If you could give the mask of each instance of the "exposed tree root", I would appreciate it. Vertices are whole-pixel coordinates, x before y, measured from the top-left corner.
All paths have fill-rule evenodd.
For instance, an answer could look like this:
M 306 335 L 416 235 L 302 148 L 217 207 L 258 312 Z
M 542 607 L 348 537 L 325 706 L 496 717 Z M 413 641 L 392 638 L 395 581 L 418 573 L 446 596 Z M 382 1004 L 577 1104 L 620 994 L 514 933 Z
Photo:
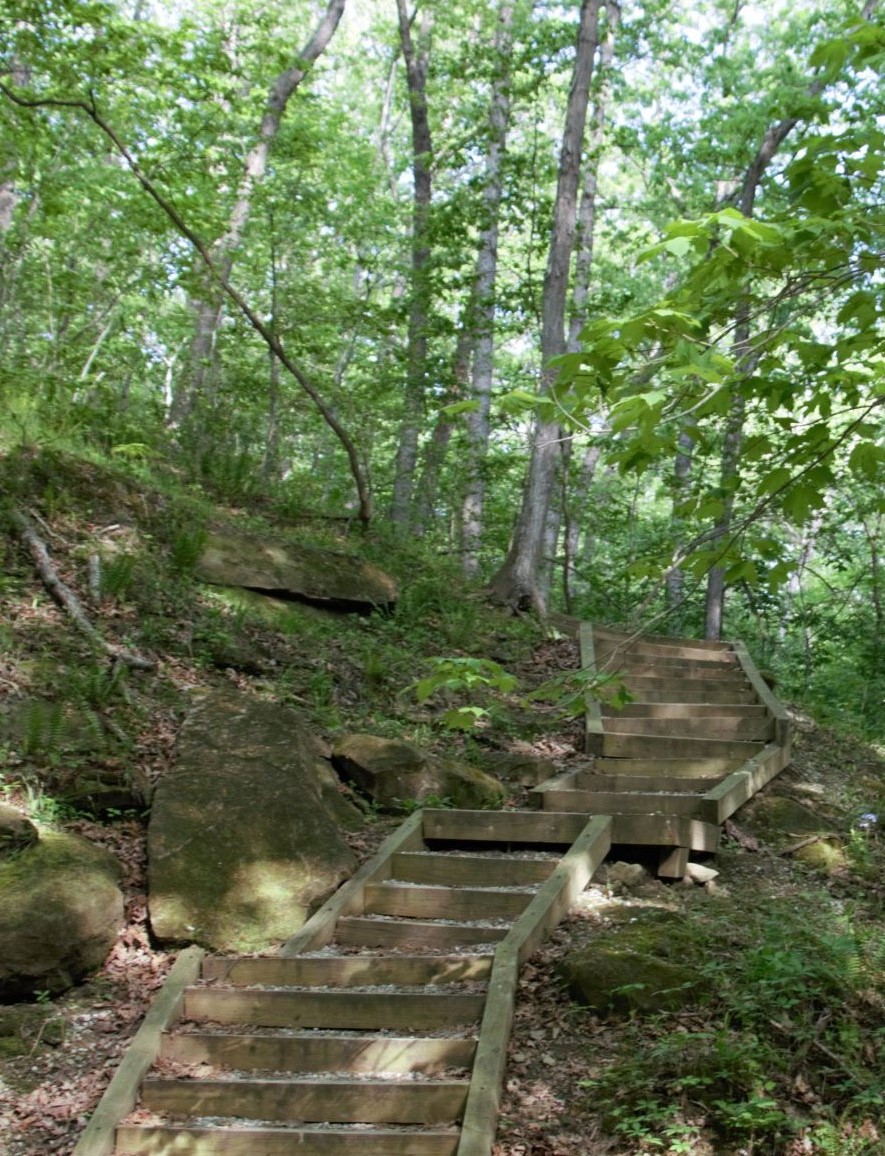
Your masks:
M 52 562 L 46 545 L 36 532 L 29 518 L 19 510 L 12 510 L 11 518 L 23 542 L 28 548 L 39 576 L 50 595 L 66 612 L 80 631 L 98 648 L 110 657 L 131 669 L 147 671 L 156 670 L 156 660 L 144 658 L 107 641 L 89 619 L 77 595 L 60 578 Z

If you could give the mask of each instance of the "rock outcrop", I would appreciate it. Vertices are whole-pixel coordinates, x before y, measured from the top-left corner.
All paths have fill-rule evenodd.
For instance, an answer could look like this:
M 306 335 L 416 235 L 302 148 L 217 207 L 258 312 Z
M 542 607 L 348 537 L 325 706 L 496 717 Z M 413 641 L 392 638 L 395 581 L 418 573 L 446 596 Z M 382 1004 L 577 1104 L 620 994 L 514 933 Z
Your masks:
M 228 534 L 211 534 L 196 568 L 197 577 L 205 582 L 226 587 L 240 587 L 273 597 L 293 599 L 333 609 L 362 611 L 393 606 L 397 599 L 396 582 L 381 569 L 358 557 L 291 543 L 267 543 L 244 535 Z
M 333 748 L 332 759 L 339 773 L 381 807 L 395 813 L 407 810 L 410 804 L 421 803 L 429 799 L 467 809 L 499 806 L 507 794 L 500 783 L 489 775 L 466 764 L 429 756 L 411 744 L 366 734 L 354 734 L 342 738 Z
M 338 793 L 326 766 L 324 782 L 317 742 L 291 710 L 228 690 L 209 692 L 196 704 L 182 728 L 176 763 L 158 784 L 154 796 L 148 834 L 149 913 L 154 934 L 165 942 L 196 942 L 218 951 L 255 951 L 267 949 L 292 935 L 314 909 L 352 873 L 357 861 L 339 832 L 339 823 L 357 823 L 359 813 Z
M 0 999 L 32 996 L 35 991 L 63 992 L 103 963 L 123 922 L 123 896 L 118 886 L 119 866 L 113 855 L 75 834 L 45 833 L 36 841 L 0 864 Z

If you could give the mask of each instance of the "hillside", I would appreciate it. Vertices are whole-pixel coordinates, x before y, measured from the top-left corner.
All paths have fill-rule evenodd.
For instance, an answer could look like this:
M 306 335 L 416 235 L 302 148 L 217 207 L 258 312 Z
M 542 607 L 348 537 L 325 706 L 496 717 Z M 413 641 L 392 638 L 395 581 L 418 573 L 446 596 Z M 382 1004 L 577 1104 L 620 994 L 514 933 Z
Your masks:
M 181 723 L 196 692 L 227 686 L 295 712 L 322 743 L 354 730 L 400 739 L 485 769 L 506 752 L 567 763 L 580 741 L 579 727 L 548 704 L 526 701 L 523 693 L 577 666 L 576 651 L 565 631 L 495 609 L 428 550 L 334 522 L 284 521 L 262 507 L 232 508 L 182 484 L 175 474 L 46 452 L 19 452 L 2 459 L 3 598 L 0 613 L 0 782 L 2 801 L 25 812 L 41 829 L 70 831 L 111 850 L 122 868 L 126 921 L 106 964 L 91 979 L 58 996 L 38 989 L 28 1001 L 0 1005 L 0 1143 L 9 1156 L 67 1153 L 173 957 L 152 938 L 145 897 L 145 825 L 152 789 L 172 764 Z M 873 746 L 824 728 L 796 707 L 797 750 L 792 766 L 730 827 L 715 881 L 704 886 L 666 885 L 639 871 L 625 878 L 606 866 L 554 938 L 524 971 L 496 1156 L 576 1156 L 588 1153 L 786 1156 L 885 1152 L 878 1105 L 885 1085 L 885 845 L 874 816 L 885 816 L 885 760 Z M 701 959 L 708 996 L 696 1006 L 624 1018 L 596 1014 L 571 1003 L 555 971 L 563 953 L 637 917 L 637 909 L 675 911 Z M 197 579 L 197 565 L 211 533 L 246 530 L 258 542 L 290 540 L 358 557 L 383 569 L 400 588 L 395 609 L 367 614 L 309 602 L 237 598 Z M 476 691 L 447 687 L 419 703 L 413 686 L 436 657 L 492 660 L 520 681 L 507 690 L 488 667 Z M 368 854 L 396 822 L 341 787 L 363 809 L 363 824 L 343 835 L 360 858 Z M 474 732 L 445 728 L 445 713 L 466 703 L 484 712 Z M 72 593 L 93 634 L 61 608 L 46 587 L 53 577 Z M 34 540 L 47 549 L 42 579 L 35 566 Z M 509 805 L 520 804 L 521 786 L 509 781 Z

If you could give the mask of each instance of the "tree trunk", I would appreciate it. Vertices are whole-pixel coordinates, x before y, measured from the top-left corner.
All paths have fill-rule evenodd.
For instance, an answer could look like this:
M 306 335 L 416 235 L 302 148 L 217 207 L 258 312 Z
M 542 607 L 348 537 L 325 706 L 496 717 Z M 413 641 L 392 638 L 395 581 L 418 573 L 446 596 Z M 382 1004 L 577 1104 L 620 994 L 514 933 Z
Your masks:
M 418 456 L 418 446 L 425 401 L 430 302 L 429 297 L 429 271 L 431 252 L 428 233 L 432 191 L 431 167 L 433 152 L 426 89 L 433 16 L 429 3 L 422 13 L 417 45 L 413 39 L 405 0 L 397 0 L 400 37 L 406 68 L 412 131 L 413 164 L 413 220 L 411 270 L 412 278 L 408 326 L 404 404 L 396 458 L 390 519 L 401 530 L 408 529 L 412 516 L 412 499 Z
M 439 479 L 455 426 L 455 419 L 440 411 L 430 438 L 424 447 L 422 468 L 416 487 L 415 511 L 413 524 L 416 535 L 422 535 L 432 521 L 433 507 L 438 497 Z M 446 404 L 452 404 L 462 399 L 466 392 L 468 385 L 472 335 L 462 328 L 456 344 L 451 380 Z
M 558 373 L 548 362 L 566 351 L 565 316 L 570 266 L 574 248 L 581 155 L 594 59 L 598 43 L 598 18 L 602 0 L 582 0 L 576 51 L 561 148 L 553 227 L 543 290 L 541 338 L 542 370 L 541 391 L 546 393 Z M 538 584 L 548 512 L 555 482 L 560 436 L 559 423 L 536 420 L 533 425 L 530 462 L 519 513 L 507 557 L 489 584 L 493 599 L 520 609 L 533 607 L 542 613 L 547 609 Z
M 461 509 L 462 568 L 469 578 L 479 574 L 479 551 L 484 521 L 485 485 L 482 469 L 488 446 L 490 427 L 489 419 L 494 363 L 494 329 L 500 207 L 502 192 L 502 165 L 510 119 L 510 72 L 515 0 L 502 0 L 494 48 L 498 70 L 492 85 L 489 109 L 489 146 L 485 161 L 483 200 L 484 220 L 477 257 L 470 314 L 474 345 L 471 396 L 478 404 L 476 411 L 467 414 L 467 448 L 464 465 L 465 483 Z
M 696 423 L 689 417 L 678 434 L 674 466 L 671 525 L 672 539 L 678 549 L 683 537 L 684 518 L 679 512 L 679 507 L 687 498 L 692 466 L 692 462 L 696 433 Z M 684 620 L 683 595 L 684 573 L 681 567 L 677 564 L 670 567 L 666 575 L 666 600 L 671 619 L 673 633 L 679 634 Z
M 194 321 L 194 332 L 191 344 L 189 380 L 174 393 L 168 417 L 169 424 L 174 427 L 182 426 L 202 399 L 212 376 L 216 335 L 223 311 L 224 293 L 219 284 L 229 282 L 235 258 L 250 216 L 254 191 L 265 175 L 270 149 L 278 133 L 288 101 L 327 46 L 341 19 L 347 0 L 329 0 L 327 8 L 309 41 L 296 56 L 291 66 L 277 77 L 270 90 L 257 140 L 247 155 L 243 173 L 225 233 L 212 245 L 211 254 L 216 276 L 204 279 L 201 293 L 190 300 Z

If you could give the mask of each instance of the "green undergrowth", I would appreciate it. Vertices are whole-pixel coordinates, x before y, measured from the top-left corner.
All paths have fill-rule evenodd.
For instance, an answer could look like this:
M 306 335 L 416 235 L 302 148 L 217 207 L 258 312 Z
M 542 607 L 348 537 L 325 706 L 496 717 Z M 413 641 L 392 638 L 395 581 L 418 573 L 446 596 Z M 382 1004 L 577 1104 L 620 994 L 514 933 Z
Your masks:
M 885 1152 L 885 1136 L 881 1136 L 881 1106 L 885 1090 L 885 928 L 878 898 L 852 903 L 810 883 L 807 889 L 776 895 L 732 894 L 687 912 L 683 926 L 705 995 L 701 1008 L 632 1019 L 613 1029 L 614 1048 L 608 1062 L 583 1083 L 584 1094 L 607 1132 L 632 1145 L 630 1152 L 679 1154 L 752 1152 L 756 1156 L 812 1153 L 818 1156 L 857 1156 Z M 885 867 L 885 848 L 873 849 L 880 868 Z
M 473 738 L 450 734 L 441 721 L 451 702 L 418 703 L 411 688 L 440 654 L 466 660 L 491 654 L 501 663 L 519 662 L 543 635 L 536 624 L 493 609 L 461 577 L 454 565 L 418 542 L 401 542 L 382 529 L 364 534 L 339 522 L 277 520 L 269 503 L 235 507 L 218 501 L 154 457 L 49 449 L 19 448 L 0 455 L 0 649 L 2 690 L 9 707 L 0 716 L 0 796 L 24 802 L 33 814 L 66 816 L 84 778 L 121 781 L 139 795 L 137 764 L 157 732 L 173 733 L 193 688 L 234 679 L 247 691 L 295 708 L 312 728 L 330 738 L 344 731 L 365 730 L 426 745 L 470 760 L 478 752 Z M 397 580 L 401 594 L 394 612 L 336 615 L 293 602 L 278 606 L 272 618 L 262 612 L 260 596 L 239 599 L 196 580 L 194 571 L 210 530 L 225 528 L 357 554 L 383 568 Z M 156 672 L 140 673 L 110 659 L 54 604 L 16 530 L 14 512 L 23 511 L 46 546 L 59 578 L 76 594 L 89 619 L 107 642 L 158 662 Z M 500 694 L 491 721 L 507 726 L 508 706 Z

